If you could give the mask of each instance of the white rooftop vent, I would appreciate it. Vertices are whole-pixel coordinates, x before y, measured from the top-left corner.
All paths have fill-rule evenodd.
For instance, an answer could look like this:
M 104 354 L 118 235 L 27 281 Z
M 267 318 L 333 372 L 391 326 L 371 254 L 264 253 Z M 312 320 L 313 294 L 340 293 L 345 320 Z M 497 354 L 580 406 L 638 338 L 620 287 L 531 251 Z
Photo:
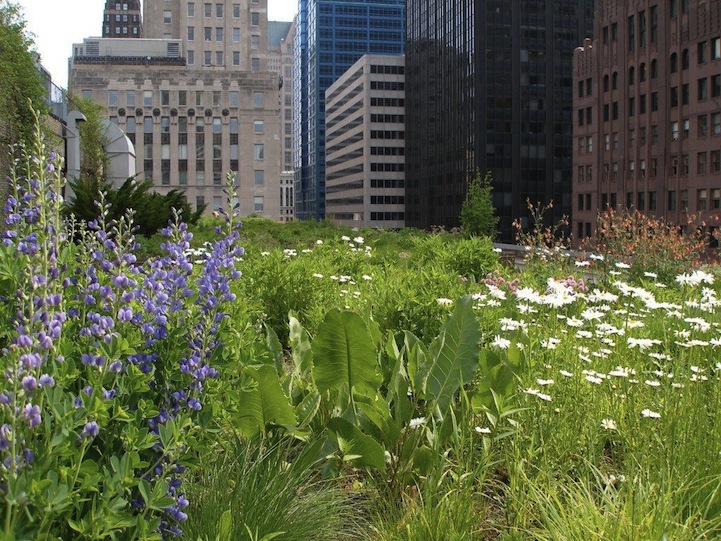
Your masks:
M 100 56 L 100 45 L 98 41 L 86 41 L 85 46 L 85 55 L 90 56 Z
M 178 58 L 180 55 L 179 43 L 175 42 L 176 43 L 168 43 L 167 46 L 167 56 L 170 58 Z

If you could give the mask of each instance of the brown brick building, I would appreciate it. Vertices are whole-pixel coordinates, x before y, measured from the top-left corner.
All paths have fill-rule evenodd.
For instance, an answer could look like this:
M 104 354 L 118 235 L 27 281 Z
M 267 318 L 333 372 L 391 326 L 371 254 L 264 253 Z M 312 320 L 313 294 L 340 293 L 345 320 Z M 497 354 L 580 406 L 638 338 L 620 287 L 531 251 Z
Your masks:
M 602 0 L 596 3 L 594 41 L 588 40 L 574 52 L 573 234 L 577 242 L 594 231 L 597 211 L 606 208 L 634 208 L 678 224 L 685 223 L 688 214 L 700 214 L 703 219 L 721 211 L 721 3 L 717 0 Z

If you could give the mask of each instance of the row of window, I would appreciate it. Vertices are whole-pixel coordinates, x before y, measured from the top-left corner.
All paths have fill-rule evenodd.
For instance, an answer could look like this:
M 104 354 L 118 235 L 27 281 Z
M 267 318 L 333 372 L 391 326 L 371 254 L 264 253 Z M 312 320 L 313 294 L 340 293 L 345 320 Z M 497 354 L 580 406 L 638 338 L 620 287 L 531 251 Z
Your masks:
M 254 213 L 260 213 L 264 212 L 264 196 L 254 196 Z M 212 209 L 214 211 L 218 210 L 224 206 L 223 196 L 213 196 Z M 206 205 L 205 198 L 204 196 L 196 196 L 196 210 L 201 208 Z
M 225 27 L 203 27 L 203 37 L 205 42 L 209 42 L 213 41 L 213 34 L 216 42 L 224 42 L 225 36 Z M 241 27 L 232 27 L 232 43 L 239 43 L 241 39 Z M 259 49 L 260 45 L 260 34 L 253 34 L 250 36 L 251 40 L 251 49 Z M 195 26 L 187 26 L 187 41 L 195 41 Z
M 405 218 L 405 212 L 370 212 L 371 221 L 403 221 Z
M 223 51 L 215 51 L 215 56 L 213 56 L 213 51 L 203 51 L 204 55 L 202 65 L 207 66 L 225 66 L 225 56 Z M 260 71 L 260 58 L 251 57 L 250 70 L 254 72 Z M 188 65 L 193 65 L 196 63 L 195 58 L 195 51 L 189 48 L 186 59 Z M 232 66 L 240 66 L 240 51 L 232 51 Z
M 222 18 L 224 15 L 224 3 L 215 3 L 215 10 L 213 10 L 213 3 L 203 3 L 203 15 L 206 17 L 212 17 L 215 12 L 215 17 Z M 193 17 L 196 15 L 196 2 L 188 2 L 187 7 L 187 17 Z M 241 3 L 234 3 L 232 6 L 232 14 L 233 18 L 240 18 L 241 8 Z M 259 19 L 259 12 L 251 12 L 251 19 L 254 16 Z M 259 4 L 259 0 L 251 0 L 251 4 L 255 5 Z M 254 24 L 257 25 L 258 21 Z
M 206 149 L 210 146 L 212 150 L 212 159 L 219 162 L 222 158 L 222 147 L 220 143 L 215 143 L 211 146 L 206 143 L 203 139 L 196 143 L 195 148 L 196 169 L 202 172 L 205 168 Z M 253 146 L 253 159 L 256 161 L 264 161 L 264 143 L 255 143 Z M 158 146 L 151 142 L 146 142 L 143 146 L 143 156 L 145 160 L 153 160 L 154 149 Z M 178 160 L 184 161 L 188 159 L 188 147 L 187 143 L 181 143 L 176 146 Z M 160 156 L 161 160 L 170 160 L 171 154 L 171 148 L 169 143 L 160 145 Z M 229 160 L 239 160 L 239 145 L 237 143 L 229 145 Z M 221 169 L 220 164 L 213 163 L 213 170 Z M 187 170 L 187 163 L 183 163 L 179 168 L 181 170 Z
M 130 32 L 128 26 L 115 26 L 115 35 L 126 35 Z M 105 26 L 105 35 L 108 36 L 111 34 L 111 26 Z M 132 28 L 132 35 L 138 35 L 138 27 L 136 26 Z
M 625 207 L 631 209 L 655 211 L 658 206 L 657 191 L 644 191 L 634 192 L 628 191 L 626 195 Z M 696 189 L 695 211 L 721 210 L 721 189 L 716 188 L 712 189 Z M 678 199 L 676 190 L 669 191 L 667 197 L 667 210 L 671 211 L 682 210 L 694 210 L 689 208 L 688 189 L 678 191 Z M 596 210 L 592 203 L 592 193 L 577 194 L 577 207 L 579 211 L 591 211 Z M 609 194 L 602 194 L 602 200 L 601 209 L 616 208 L 617 202 L 617 193 L 611 193 L 609 199 Z
M 163 90 L 158 91 L 148 90 L 142 91 L 142 105 L 148 107 L 152 107 L 156 98 L 159 94 L 161 106 L 170 106 L 172 97 L 172 105 L 185 106 L 189 104 L 189 96 L 192 103 L 194 94 L 194 100 L 195 106 L 200 107 L 205 106 L 206 91 L 191 91 L 181 90 L 177 91 Z M 221 91 L 210 91 L 211 100 L 209 104 L 215 107 L 226 105 L 230 107 L 240 107 L 240 92 L 231 90 L 227 92 L 227 102 L 223 104 L 222 99 L 223 96 Z M 123 95 L 123 91 L 112 90 L 108 90 L 107 99 L 107 103 L 109 107 L 117 107 L 119 103 L 118 99 L 120 95 Z M 130 90 L 124 91 L 125 101 L 124 106 L 131 107 L 136 105 L 136 93 L 141 91 Z M 257 109 L 264 106 L 264 93 L 256 92 L 253 97 L 254 105 Z
M 405 197 L 400 195 L 371 195 L 370 200 L 371 205 L 378 205 L 382 204 L 386 205 L 397 204 L 405 204 Z

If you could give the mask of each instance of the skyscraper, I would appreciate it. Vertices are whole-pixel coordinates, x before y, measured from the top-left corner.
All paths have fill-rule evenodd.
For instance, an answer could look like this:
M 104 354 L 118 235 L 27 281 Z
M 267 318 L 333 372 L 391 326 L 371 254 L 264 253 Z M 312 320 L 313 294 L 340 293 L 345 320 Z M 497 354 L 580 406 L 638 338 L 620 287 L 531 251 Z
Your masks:
M 135 147 L 137 175 L 152 181 L 157 192 L 182 191 L 196 208 L 207 206 L 208 212 L 226 204 L 224 190 L 226 173 L 233 173 L 236 179 L 236 201 L 242 215 L 257 214 L 280 220 L 281 126 L 280 75 L 269 70 L 269 52 L 267 0 L 217 0 L 213 2 L 145 0 L 143 4 L 143 39 L 89 38 L 74 46 L 69 79 L 70 92 L 93 99 L 106 108 L 109 120 L 118 125 Z
M 522 224 L 528 224 L 526 201 L 547 203 L 554 202 L 549 218 L 555 220 L 571 210 L 572 98 L 572 59 L 574 48 L 592 33 L 593 0 L 407 0 L 406 82 L 406 225 L 426 228 L 433 225 L 456 227 L 469 180 L 477 172 L 493 174 L 493 194 L 502 240 L 514 240 L 513 220 L 519 218 Z
M 721 207 L 721 4 L 696 0 L 660 2 L 646 0 L 630 3 L 617 0 L 598 0 L 596 15 L 596 40 L 587 40 L 576 51 L 574 60 L 575 116 L 573 231 L 577 241 L 594 233 L 598 210 L 633 209 L 683 226 L 691 216 L 713 223 Z
M 294 66 L 295 102 L 295 216 L 301 219 L 322 219 L 325 214 L 325 90 L 364 54 L 402 54 L 404 47 L 404 0 L 299 0 Z
M 112 0 L 107 0 L 105 4 L 102 31 L 102 38 L 138 38 L 142 37 L 142 21 L 140 0 L 123 0 L 119 2 Z

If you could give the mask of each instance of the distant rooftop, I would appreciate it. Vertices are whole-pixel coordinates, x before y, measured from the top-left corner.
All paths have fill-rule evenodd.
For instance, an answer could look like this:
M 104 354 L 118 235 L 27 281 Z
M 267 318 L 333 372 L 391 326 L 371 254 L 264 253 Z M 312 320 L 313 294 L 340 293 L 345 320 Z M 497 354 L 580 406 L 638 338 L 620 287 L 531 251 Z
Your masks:
M 277 21 L 268 21 L 268 45 L 271 47 L 276 47 L 280 46 L 281 42 L 286 36 L 293 22 Z

